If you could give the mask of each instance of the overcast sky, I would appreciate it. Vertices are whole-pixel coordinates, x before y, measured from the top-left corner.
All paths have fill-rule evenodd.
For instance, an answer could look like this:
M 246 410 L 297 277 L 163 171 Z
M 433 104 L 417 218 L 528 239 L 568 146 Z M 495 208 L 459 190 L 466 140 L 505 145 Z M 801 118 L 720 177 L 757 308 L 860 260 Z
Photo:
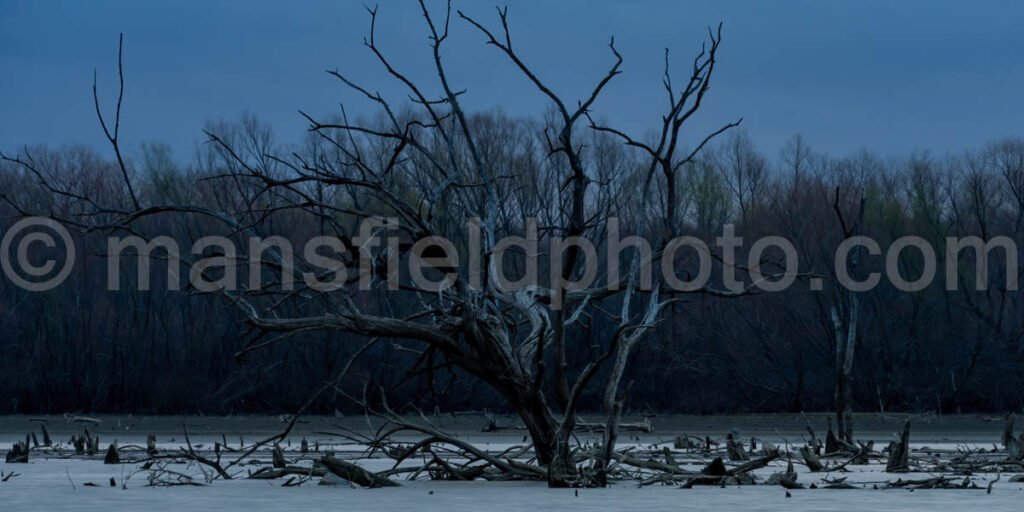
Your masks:
M 866 147 L 891 156 L 921 149 L 937 153 L 977 146 L 989 140 L 1024 133 L 1023 2 L 865 2 L 799 1 L 747 2 L 529 2 L 509 2 L 514 45 L 541 78 L 571 102 L 584 97 L 613 61 L 606 44 L 612 34 L 625 60 L 623 71 L 594 108 L 597 115 L 637 136 L 654 129 L 665 104 L 661 82 L 663 48 L 669 47 L 680 81 L 709 26 L 724 21 L 724 40 L 714 84 L 689 141 L 706 129 L 739 117 L 759 148 L 772 157 L 792 134 L 801 133 L 814 147 L 840 156 Z M 169 143 L 178 157 L 189 157 L 206 121 L 236 118 L 249 111 L 273 126 L 279 141 L 296 142 L 306 127 L 297 110 L 326 114 L 343 102 L 350 112 L 369 112 L 370 105 L 323 72 L 334 67 L 398 102 L 406 95 L 386 77 L 361 42 L 369 27 L 362 1 L 134 1 L 112 2 L 0 0 L 0 149 L 10 151 L 28 143 L 103 145 L 104 141 L 93 111 L 91 89 L 93 69 L 98 70 L 101 96 L 109 107 L 116 96 L 116 53 L 118 33 L 124 31 L 127 88 L 122 127 L 129 152 L 148 140 Z M 469 89 L 463 100 L 469 108 L 501 107 L 511 114 L 536 114 L 546 107 L 545 99 L 466 23 L 455 19 L 444 57 L 455 87 Z M 382 4 L 378 21 L 378 43 L 400 69 L 419 79 L 431 79 L 426 27 L 414 1 Z M 492 3 L 463 1 L 453 4 L 491 26 L 498 27 Z M 443 15 L 443 3 L 430 4 L 438 16 Z

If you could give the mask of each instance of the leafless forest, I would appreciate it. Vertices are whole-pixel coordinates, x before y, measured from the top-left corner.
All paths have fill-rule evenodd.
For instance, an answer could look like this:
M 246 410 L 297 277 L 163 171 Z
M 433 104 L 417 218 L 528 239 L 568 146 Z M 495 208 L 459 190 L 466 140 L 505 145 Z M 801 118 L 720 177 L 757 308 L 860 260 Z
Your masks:
M 323 76 L 341 85 L 342 109 L 307 114 L 309 129 L 300 145 L 282 144 L 256 113 L 202 127 L 210 140 L 185 160 L 157 142 L 127 147 L 145 135 L 121 131 L 119 91 L 96 89 L 97 111 L 114 157 L 84 147 L 26 147 L 4 153 L 0 169 L 5 224 L 27 215 L 45 215 L 73 227 L 80 261 L 63 287 L 33 294 L 0 282 L 4 353 L 0 361 L 1 413 L 360 413 L 368 410 L 401 424 L 399 413 L 485 411 L 513 415 L 529 435 L 536 466 L 481 456 L 501 472 L 524 478 L 546 478 L 552 486 L 606 484 L 620 430 L 643 427 L 619 422 L 623 414 L 837 411 L 835 449 L 863 459 L 877 452 L 856 442 L 852 412 L 1003 413 L 1024 409 L 1024 304 L 1006 284 L 1021 268 L 998 252 L 992 254 L 985 290 L 975 290 L 975 260 L 962 255 L 958 271 L 923 290 L 908 294 L 885 282 L 869 292 L 852 293 L 836 285 L 833 258 L 838 244 L 854 235 L 870 236 L 884 246 L 905 235 L 922 236 L 936 248 L 939 269 L 946 269 L 946 237 L 1003 235 L 1024 244 L 1024 139 L 1009 138 L 964 152 L 882 158 L 868 149 L 844 156 L 816 152 L 813 134 L 796 135 L 781 149 L 760 147 L 743 129 L 742 113 L 716 102 L 713 85 L 718 46 L 728 44 L 728 27 L 711 26 L 702 47 L 665 51 L 663 118 L 652 119 L 648 133 L 628 133 L 602 120 L 601 102 L 622 101 L 611 88 L 624 63 L 613 42 L 592 51 L 607 53 L 607 68 L 595 70 L 592 89 L 557 95 L 516 50 L 515 27 L 503 11 L 485 19 L 424 7 L 423 28 L 430 35 L 436 71 L 433 81 L 415 82 L 394 66 L 375 40 L 374 23 L 387 23 L 370 12 L 365 47 L 409 96 L 394 103 L 340 68 Z M 484 275 L 471 276 L 463 260 L 453 287 L 439 293 L 426 292 L 401 275 L 399 290 L 387 290 L 385 257 L 373 254 L 372 290 L 358 291 L 353 274 L 343 289 L 327 293 L 301 283 L 293 289 L 278 285 L 280 261 L 249 268 L 247 254 L 223 255 L 240 265 L 238 291 L 201 291 L 187 285 L 170 292 L 162 263 L 150 269 L 151 290 L 139 291 L 134 262 L 124 261 L 119 291 L 107 291 L 107 236 L 170 237 L 186 248 L 199 236 L 224 235 L 246 249 L 245 238 L 281 236 L 297 244 L 323 234 L 342 239 L 349 268 L 359 266 L 358 225 L 369 216 L 398 217 L 399 254 L 427 236 L 445 237 L 467 254 L 467 220 L 479 219 Z M 582 237 L 606 248 L 609 219 L 618 219 L 621 234 L 650 240 L 656 258 L 670 239 L 687 234 L 711 242 L 731 223 L 746 240 L 774 234 L 790 240 L 800 253 L 797 283 L 781 293 L 727 289 L 720 280 L 726 264 L 715 254 L 710 283 L 686 292 L 670 291 L 656 276 L 651 287 L 639 284 L 646 256 L 634 250 L 583 290 L 535 286 L 509 291 L 495 283 L 490 255 L 498 239 L 525 234 L 528 218 L 538 218 L 541 253 L 550 253 L 553 237 Z M 549 109 L 531 114 L 462 109 L 460 84 L 450 83 L 443 58 L 449 30 L 471 31 L 494 50 L 492 66 L 512 66 L 548 100 Z M 573 246 L 539 270 L 543 282 L 574 282 L 593 262 Z M 604 434 L 587 473 L 576 470 L 571 434 L 583 426 Z M 882 271 L 883 258 L 860 254 L 846 269 L 859 277 Z M 897 263 L 908 280 L 922 271 L 920 255 L 906 250 Z M 674 267 L 681 277 L 696 272 L 697 256 L 680 251 Z M 689 127 L 695 113 L 721 120 L 716 131 L 698 132 Z M 769 251 L 759 265 L 774 280 L 788 272 Z M 378 115 L 354 118 L 343 108 L 356 101 L 377 106 Z M 527 259 L 515 253 L 504 264 L 516 274 Z M 607 418 L 598 424 L 579 425 L 581 412 Z M 272 285 L 256 290 L 244 285 L 252 274 Z M 750 464 L 766 465 L 780 455 L 767 450 Z M 750 267 L 730 268 L 750 285 Z M 445 432 L 422 430 L 436 442 L 447 440 Z M 658 467 L 659 476 L 674 482 L 673 471 Z M 824 290 L 812 290 L 810 279 L 823 279 Z M 899 463 L 898 443 L 888 457 Z

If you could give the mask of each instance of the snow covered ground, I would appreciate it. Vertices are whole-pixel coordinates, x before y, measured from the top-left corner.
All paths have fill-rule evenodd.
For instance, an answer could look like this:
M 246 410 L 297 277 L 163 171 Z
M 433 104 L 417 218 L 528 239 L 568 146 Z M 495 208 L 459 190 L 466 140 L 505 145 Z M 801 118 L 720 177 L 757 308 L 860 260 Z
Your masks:
M 1024 499 L 1024 483 L 1011 482 L 1004 473 L 988 494 L 985 489 L 996 474 L 979 474 L 970 477 L 980 488 L 971 490 L 926 490 L 874 489 L 886 480 L 928 478 L 927 474 L 891 475 L 880 465 L 850 466 L 851 473 L 811 474 L 798 465 L 799 482 L 807 485 L 838 477 L 860 488 L 851 490 L 810 489 L 787 491 L 775 485 L 682 488 L 657 484 L 641 488 L 634 483 L 618 483 L 606 489 L 549 489 L 541 482 L 474 482 L 402 481 L 402 488 L 362 489 L 346 485 L 316 485 L 316 479 L 299 487 L 282 487 L 282 480 L 219 480 L 208 486 L 148 487 L 145 473 L 139 473 L 137 464 L 105 465 L 100 461 L 34 455 L 28 464 L 0 464 L 0 472 L 19 474 L 0 484 L 0 511 L 42 510 L 84 512 L 118 510 L 174 511 L 183 510 L 413 510 L 420 511 L 449 510 L 712 510 L 878 510 L 1020 510 Z M 734 428 L 742 439 L 757 438 L 778 444 L 803 442 L 809 420 L 822 436 L 826 425 L 822 416 L 772 416 L 666 417 L 652 419 L 656 432 L 635 437 L 627 433 L 623 442 L 646 447 L 669 442 L 678 433 L 719 438 Z M 116 437 L 121 445 L 144 444 L 146 433 L 156 433 L 161 447 L 176 448 L 183 443 L 180 417 L 100 417 L 102 424 L 70 423 L 59 417 L 48 417 L 47 425 L 55 442 L 63 442 L 87 425 L 100 435 L 103 448 Z M 976 416 L 914 417 L 913 446 L 956 448 L 960 446 L 990 447 L 999 440 L 1003 423 Z M 278 431 L 283 426 L 278 417 L 192 418 L 185 419 L 193 444 L 211 443 L 226 438 L 232 445 L 242 437 L 247 443 Z M 496 450 L 521 442 L 520 433 L 481 434 L 482 417 L 439 418 L 446 428 L 481 446 Z M 310 443 L 322 442 L 325 450 L 332 439 L 316 432 L 329 431 L 336 424 L 367 430 L 363 418 L 312 418 L 291 436 L 293 445 L 305 436 Z M 887 444 L 906 416 L 858 418 L 860 437 Z M 26 431 L 38 431 L 41 418 L 0 417 L 0 451 L 5 451 L 15 439 L 23 439 Z M 362 460 L 367 469 L 378 470 L 390 467 L 390 459 Z M 777 465 L 757 471 L 762 478 L 783 469 Z M 199 474 L 197 469 L 179 465 L 181 470 Z M 499 424 L 513 424 L 512 418 L 499 418 Z

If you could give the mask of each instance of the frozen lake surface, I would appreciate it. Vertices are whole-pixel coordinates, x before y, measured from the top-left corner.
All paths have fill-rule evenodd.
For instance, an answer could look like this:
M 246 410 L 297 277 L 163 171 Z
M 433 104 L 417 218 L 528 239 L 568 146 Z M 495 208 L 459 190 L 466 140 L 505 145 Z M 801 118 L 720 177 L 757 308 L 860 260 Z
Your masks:
M 850 466 L 851 472 L 811 473 L 797 464 L 798 482 L 808 485 L 839 477 L 859 488 L 850 490 L 812 489 L 785 491 L 782 487 L 769 485 L 680 488 L 676 485 L 652 485 L 640 488 L 635 482 L 618 482 L 606 489 L 548 489 L 543 482 L 516 482 L 401 480 L 402 488 L 359 489 L 344 483 L 317 486 L 317 478 L 299 487 L 282 487 L 283 480 L 220 479 L 207 486 L 149 487 L 138 463 L 106 465 L 99 459 L 33 452 L 29 464 L 2 464 L 0 472 L 18 475 L 0 483 L 0 510 L 63 510 L 81 512 L 120 510 L 420 510 L 709 510 L 867 510 L 1020 510 L 1024 499 L 1024 483 L 1010 482 L 1010 474 L 980 473 L 969 477 L 980 489 L 936 490 L 875 489 L 889 480 L 927 478 L 932 474 L 887 474 L 881 464 Z M 101 423 L 79 423 L 60 417 L 0 416 L 0 442 L 4 451 L 28 432 L 38 432 L 44 419 L 55 443 L 63 443 L 86 427 L 99 435 L 103 449 L 116 438 L 121 446 L 144 445 L 147 434 L 156 434 L 160 449 L 175 449 L 184 444 L 182 422 L 186 425 L 196 449 L 226 439 L 230 447 L 244 439 L 247 444 L 278 432 L 284 427 L 281 418 L 268 416 L 188 417 L 97 416 Z M 731 430 L 747 442 L 752 437 L 778 444 L 802 445 L 807 437 L 806 425 L 810 421 L 821 438 L 825 430 L 825 415 L 690 416 L 662 416 L 651 418 L 655 432 L 642 434 L 623 433 L 621 447 L 671 448 L 674 437 L 682 433 L 721 440 Z M 912 446 L 951 449 L 960 447 L 989 448 L 999 441 L 1003 426 L 1000 418 L 976 416 L 912 416 Z M 313 457 L 299 456 L 297 446 L 302 437 L 377 472 L 391 467 L 394 462 L 386 458 L 359 459 L 362 449 L 325 434 L 342 427 L 369 432 L 364 417 L 312 417 L 297 425 L 290 438 L 296 464 L 310 464 Z M 481 433 L 486 420 L 479 415 L 433 416 L 431 420 L 477 446 L 496 451 L 522 443 L 521 432 Z M 899 429 L 907 415 L 857 416 L 857 438 L 885 446 Z M 783 460 L 755 472 L 762 480 L 784 468 Z M 180 463 L 179 470 L 201 476 L 198 468 Z M 512 418 L 498 417 L 499 425 L 515 424 Z M 580 435 L 581 442 L 595 441 L 597 436 Z M 270 453 L 260 453 L 255 456 L 267 462 Z M 985 489 L 999 475 L 989 494 Z
M 403 482 L 403 488 L 363 489 L 344 486 L 308 486 L 285 488 L 276 481 L 237 480 L 221 481 L 206 487 L 149 488 L 129 482 L 128 489 L 81 486 L 84 481 L 96 481 L 103 486 L 109 476 L 119 477 L 124 470 L 89 461 L 48 461 L 33 463 L 18 471 L 24 474 L 0 485 L 0 498 L 4 510 L 30 510 L 87 512 L 113 510 L 177 511 L 184 510 L 417 510 L 422 511 L 457 510 L 520 511 L 545 510 L 747 510 L 784 511 L 794 510 L 879 511 L 938 510 L 1020 510 L 1024 494 L 1024 484 L 996 485 L 991 495 L 984 490 L 793 490 L 791 499 L 785 497 L 786 491 L 777 486 L 706 487 L 687 489 L 665 486 L 637 487 L 631 484 L 618 484 L 604 489 L 554 489 L 547 489 L 543 483 L 509 482 Z M 76 482 L 77 489 L 72 489 L 68 476 Z

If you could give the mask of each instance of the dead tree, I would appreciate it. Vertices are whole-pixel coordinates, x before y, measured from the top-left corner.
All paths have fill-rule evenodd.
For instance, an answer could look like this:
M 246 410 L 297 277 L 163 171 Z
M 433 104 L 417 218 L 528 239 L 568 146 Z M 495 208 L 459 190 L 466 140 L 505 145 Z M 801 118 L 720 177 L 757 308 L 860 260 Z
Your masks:
M 859 295 L 843 283 L 839 283 L 839 299 L 829 308 L 835 339 L 835 390 L 834 401 L 836 410 L 837 428 L 840 440 L 852 445 L 853 441 L 853 368 L 861 307 Z M 833 206 L 841 227 L 844 240 L 859 236 L 862 230 L 864 214 L 864 198 L 859 201 L 858 209 L 851 225 L 847 223 L 840 205 L 840 190 L 837 186 Z M 845 263 L 847 276 L 854 276 L 861 263 L 863 246 L 857 245 Z
M 1019 437 L 1015 437 L 1014 428 L 1014 415 L 1010 414 L 1007 418 L 1004 427 L 1004 432 L 1002 436 L 1002 443 L 1007 451 L 1008 460 L 1013 461 L 1020 461 L 1024 460 L 1024 430 Z
M 101 204 L 73 189 L 50 183 L 30 158 L 5 158 L 30 172 L 50 192 L 81 207 L 66 215 L 50 214 L 84 233 L 131 233 L 151 240 L 162 234 L 146 231 L 148 218 L 205 219 L 238 236 L 264 237 L 271 219 L 298 215 L 316 219 L 322 232 L 341 241 L 341 264 L 359 274 L 345 276 L 300 257 L 291 262 L 274 246 L 259 255 L 257 272 L 278 273 L 288 264 L 316 279 L 255 289 L 214 286 L 195 291 L 217 295 L 242 314 L 253 328 L 277 337 L 242 348 L 238 355 L 292 340 L 295 334 L 315 330 L 338 332 L 340 342 L 360 337 L 389 340 L 418 357 L 413 370 L 431 373 L 440 361 L 490 385 L 522 420 L 550 486 L 602 485 L 613 457 L 619 420 L 627 395 L 620 385 L 632 352 L 683 293 L 736 298 L 753 289 L 719 291 L 709 286 L 667 292 L 660 279 L 644 283 L 643 272 L 659 256 L 669 236 L 680 232 L 680 213 L 676 211 L 677 175 L 711 139 L 739 123 L 730 123 L 703 138 L 684 154 L 677 154 L 683 125 L 698 111 L 709 89 L 722 30 L 709 31 L 709 42 L 695 58 L 689 79 L 678 89 L 673 86 L 666 62 L 665 87 L 671 103 L 657 145 L 643 145 L 618 130 L 591 122 L 589 134 L 612 133 L 651 158 L 643 180 L 650 187 L 654 173 L 660 170 L 666 197 L 663 211 L 648 209 L 664 226 L 662 244 L 651 254 L 634 257 L 629 275 L 592 286 L 573 285 L 595 263 L 578 244 L 566 244 L 545 270 L 551 282 L 512 287 L 503 284 L 493 253 L 500 237 L 521 234 L 531 217 L 544 217 L 540 243 L 549 249 L 576 237 L 601 242 L 601 229 L 616 212 L 617 199 L 634 189 L 597 180 L 579 130 L 607 86 L 621 71 L 622 57 L 610 40 L 611 66 L 580 101 L 562 99 L 533 71 L 513 45 L 507 9 L 498 9 L 499 31 L 460 12 L 456 16 L 478 32 L 549 101 L 554 115 L 535 135 L 545 147 L 522 150 L 543 164 L 531 169 L 508 169 L 460 101 L 464 92 L 452 84 L 442 57 L 453 16 L 450 5 L 438 19 L 420 2 L 431 49 L 437 96 L 398 69 L 377 43 L 377 9 L 369 10 L 369 33 L 363 43 L 387 74 L 408 93 L 411 105 L 408 113 L 338 70 L 328 72 L 357 97 L 377 107 L 382 115 L 376 124 L 350 121 L 343 108 L 338 119 L 324 122 L 305 114 L 311 134 L 324 151 L 320 156 L 261 154 L 253 157 L 219 134 L 207 132 L 221 164 L 208 178 L 231 191 L 222 207 L 183 203 L 154 203 L 138 192 L 118 145 L 123 79 L 112 124 L 105 122 L 94 87 L 97 114 L 116 155 L 124 194 L 118 204 Z M 387 270 L 384 257 L 408 258 L 416 242 L 435 239 L 464 240 L 466 224 L 480 239 L 478 272 L 462 261 L 451 266 L 444 286 L 430 288 Z M 606 414 L 603 461 L 594 475 L 579 475 L 570 449 L 581 401 L 600 376 L 607 375 L 602 396 Z M 615 323 L 614 331 L 585 341 L 598 349 L 581 362 L 568 357 L 578 326 L 594 315 Z M 524 200 L 517 180 L 550 182 L 539 211 Z M 358 228 L 364 220 L 382 221 L 369 236 L 378 241 L 393 235 L 398 246 L 374 253 Z M 183 255 L 180 262 L 192 266 L 199 258 Z M 147 439 L 147 450 L 152 456 L 156 444 Z M 590 201 L 594 194 L 611 199 Z M 322 281 L 334 277 L 328 290 Z

